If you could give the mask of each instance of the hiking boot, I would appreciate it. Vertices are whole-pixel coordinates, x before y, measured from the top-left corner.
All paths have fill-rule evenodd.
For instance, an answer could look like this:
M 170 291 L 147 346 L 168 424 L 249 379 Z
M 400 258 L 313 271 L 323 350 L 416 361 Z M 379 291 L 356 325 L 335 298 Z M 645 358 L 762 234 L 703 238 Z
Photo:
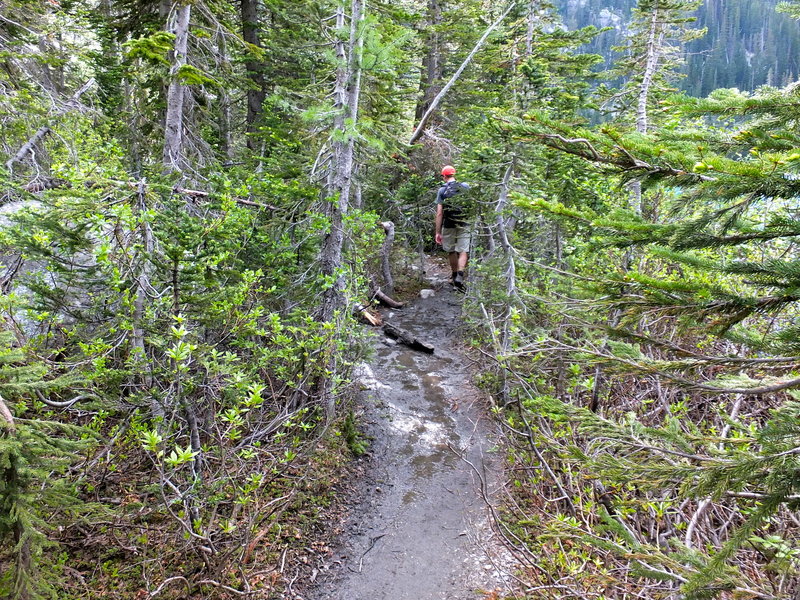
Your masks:
M 464 278 L 464 271 L 458 271 L 453 278 L 453 285 L 460 291 L 465 291 Z

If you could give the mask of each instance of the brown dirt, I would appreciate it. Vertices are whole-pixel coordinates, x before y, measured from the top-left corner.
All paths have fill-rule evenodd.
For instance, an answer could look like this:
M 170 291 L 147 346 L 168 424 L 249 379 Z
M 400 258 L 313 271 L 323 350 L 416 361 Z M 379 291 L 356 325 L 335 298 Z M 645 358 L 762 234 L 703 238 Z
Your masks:
M 440 260 L 431 260 L 423 267 L 434 297 L 416 300 L 403 309 L 383 311 L 385 320 L 436 346 L 433 356 L 417 352 L 376 334 L 376 356 L 360 375 L 363 388 L 358 408 L 365 433 L 371 440 L 368 456 L 363 462 L 364 472 L 354 488 L 347 491 L 352 509 L 341 525 L 342 532 L 334 550 L 314 567 L 312 587 L 302 596 L 309 600 L 468 600 L 506 589 L 506 578 L 500 565 L 507 563 L 490 525 L 487 507 L 500 483 L 501 457 L 495 453 L 494 426 L 483 405 L 483 398 L 470 382 L 474 366 L 464 357 L 457 335 L 463 296 L 450 290 L 448 266 Z

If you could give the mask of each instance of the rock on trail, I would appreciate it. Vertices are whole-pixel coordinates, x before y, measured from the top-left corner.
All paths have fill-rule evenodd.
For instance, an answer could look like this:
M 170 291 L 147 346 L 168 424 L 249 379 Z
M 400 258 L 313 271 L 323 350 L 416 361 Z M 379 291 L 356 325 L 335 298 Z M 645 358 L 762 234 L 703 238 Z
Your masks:
M 504 589 L 503 552 L 490 526 L 486 501 L 500 482 L 501 457 L 494 454 L 493 425 L 470 381 L 474 369 L 460 352 L 457 336 L 463 297 L 450 290 L 450 285 L 441 280 L 434 295 L 414 301 L 402 310 L 385 311 L 384 319 L 436 347 L 432 356 L 376 336 L 376 359 L 361 373 L 363 386 L 370 389 L 362 393 L 361 402 L 370 442 L 370 456 L 363 492 L 363 499 L 352 510 L 338 549 L 321 566 L 314 589 L 305 597 L 314 600 L 463 600 L 484 597 L 487 591 Z

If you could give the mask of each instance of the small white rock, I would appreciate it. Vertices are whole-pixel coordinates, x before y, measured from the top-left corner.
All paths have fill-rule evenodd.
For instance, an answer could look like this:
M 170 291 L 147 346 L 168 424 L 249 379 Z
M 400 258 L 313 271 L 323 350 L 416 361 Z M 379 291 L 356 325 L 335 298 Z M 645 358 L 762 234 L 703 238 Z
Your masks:
M 419 294 L 422 299 L 426 299 L 434 296 L 436 292 L 432 289 L 422 289 Z

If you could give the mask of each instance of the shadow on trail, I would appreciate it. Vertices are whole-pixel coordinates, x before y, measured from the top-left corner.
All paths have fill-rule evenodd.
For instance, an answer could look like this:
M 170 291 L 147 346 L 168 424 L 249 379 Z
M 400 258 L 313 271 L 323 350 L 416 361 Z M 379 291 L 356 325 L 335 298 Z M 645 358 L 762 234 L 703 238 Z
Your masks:
M 363 501 L 353 509 L 338 549 L 318 575 L 315 590 L 308 597 L 314 600 L 464 600 L 483 597 L 481 592 L 502 587 L 502 577 L 492 556 L 498 554 L 481 489 L 482 479 L 491 498 L 502 459 L 492 453 L 491 421 L 485 414 L 478 394 L 471 384 L 472 367 L 459 350 L 457 335 L 463 297 L 450 289 L 449 283 L 437 279 L 435 297 L 417 300 L 402 310 L 386 311 L 383 319 L 406 330 L 435 347 L 434 355 L 417 352 L 378 335 L 375 342 L 376 355 L 361 382 L 370 389 L 362 393 L 361 402 L 371 441 Z

